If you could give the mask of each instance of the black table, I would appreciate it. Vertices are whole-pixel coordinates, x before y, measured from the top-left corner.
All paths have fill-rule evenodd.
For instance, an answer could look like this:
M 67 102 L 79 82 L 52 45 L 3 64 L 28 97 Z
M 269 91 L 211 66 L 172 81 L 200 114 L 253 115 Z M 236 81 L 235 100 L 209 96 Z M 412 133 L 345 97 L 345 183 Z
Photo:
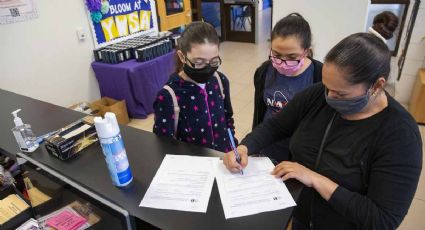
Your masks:
M 113 185 L 108 172 L 101 148 L 99 144 L 95 144 L 82 151 L 79 157 L 70 161 L 62 161 L 48 154 L 43 145 L 33 153 L 26 155 L 20 154 L 33 163 L 40 166 L 52 174 L 63 179 L 70 184 L 78 187 L 89 195 L 120 209 L 128 212 L 130 216 L 159 228 L 164 229 L 237 229 L 284 229 L 292 215 L 293 208 L 263 213 L 239 218 L 225 219 L 223 210 L 216 183 L 214 184 L 208 206 L 207 213 L 198 213 L 168 210 L 164 210 L 139 207 L 139 204 L 143 197 L 163 159 L 166 154 L 177 154 L 221 157 L 222 153 L 212 150 L 191 145 L 166 138 L 157 136 L 152 133 L 126 126 L 120 126 L 127 153 L 134 178 L 130 186 L 123 188 L 118 188 Z M 17 144 L 10 129 L 14 126 L 13 117 L 10 113 L 19 108 L 23 109 L 19 115 L 26 124 L 30 124 L 37 136 L 60 128 L 76 120 L 85 116 L 85 114 L 20 95 L 0 89 L 0 148 L 9 153 L 13 154 L 19 152 Z M 296 201 L 302 189 L 302 184 L 293 181 L 285 183 Z

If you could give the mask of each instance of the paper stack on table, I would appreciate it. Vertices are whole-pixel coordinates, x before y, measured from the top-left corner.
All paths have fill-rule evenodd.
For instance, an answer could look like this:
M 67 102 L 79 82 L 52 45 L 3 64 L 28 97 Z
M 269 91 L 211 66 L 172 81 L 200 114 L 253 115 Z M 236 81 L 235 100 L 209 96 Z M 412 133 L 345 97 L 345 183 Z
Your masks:
M 29 208 L 29 205 L 17 195 L 16 194 L 12 194 L 1 200 L 0 201 L 0 225 L 1 225 L 5 223 L 22 212 L 28 208 Z
M 61 230 L 74 230 L 78 229 L 88 221 L 79 215 L 67 210 L 63 210 L 65 211 L 62 211 L 56 215 L 50 218 L 46 221 L 47 225 L 54 228 L 54 229 Z
M 42 229 L 49 230 L 55 230 L 53 229 L 60 230 L 58 229 L 65 230 L 63 229 L 72 230 L 83 230 L 89 228 L 91 225 L 87 220 L 77 213 L 78 212 L 68 205 L 47 215 L 42 217 L 38 219 L 39 224 Z
M 14 230 L 39 230 L 41 229 L 38 223 L 35 219 L 31 218 L 28 220 L 19 227 Z
M 31 181 L 31 180 L 27 177 L 23 179 L 27 190 L 28 196 L 32 206 L 35 207 L 48 201 L 52 198 L 50 197 L 38 189 L 39 188 L 34 187 Z
M 270 159 L 265 157 L 261 157 L 249 158 L 249 164 L 244 170 L 244 174 L 229 172 L 219 159 L 214 157 L 180 156 L 182 155 L 166 155 L 139 206 L 144 207 L 185 211 L 200 212 L 206 212 L 208 203 L 212 188 L 214 177 L 216 178 L 219 191 L 226 219 L 288 208 L 297 205 L 282 180 L 271 175 L 274 166 Z
M 202 157 L 175 155 L 166 155 L 164 159 L 139 206 L 152 208 L 199 212 L 206 212 L 214 180 L 214 166 L 218 158 L 212 157 Z
M 216 163 L 216 179 L 226 219 L 255 214 L 263 212 L 278 210 L 287 208 L 297 205 L 283 182 L 280 178 L 276 178 L 270 174 L 274 167 L 274 166 L 270 159 L 265 157 L 253 157 L 248 160 L 248 165 L 244 170 L 244 174 L 234 173 L 229 172 L 221 161 Z

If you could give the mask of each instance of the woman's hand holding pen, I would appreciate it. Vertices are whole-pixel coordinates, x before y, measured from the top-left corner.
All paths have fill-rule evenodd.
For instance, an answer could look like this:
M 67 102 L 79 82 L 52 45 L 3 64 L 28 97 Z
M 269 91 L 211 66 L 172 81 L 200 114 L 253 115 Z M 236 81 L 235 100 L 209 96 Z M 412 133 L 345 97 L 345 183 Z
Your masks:
M 239 145 L 237 148 L 237 150 L 239 154 L 241 159 L 240 164 L 237 162 L 236 157 L 234 151 L 231 151 L 225 154 L 224 153 L 223 162 L 228 170 L 232 172 L 239 172 L 248 165 L 248 151 L 247 147 L 243 145 Z

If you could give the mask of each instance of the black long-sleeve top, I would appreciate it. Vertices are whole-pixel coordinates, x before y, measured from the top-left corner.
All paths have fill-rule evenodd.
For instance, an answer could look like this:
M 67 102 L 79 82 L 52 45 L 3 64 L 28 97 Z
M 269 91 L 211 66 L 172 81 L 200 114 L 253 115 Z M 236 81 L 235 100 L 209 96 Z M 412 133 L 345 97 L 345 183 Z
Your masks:
M 345 120 L 337 113 L 326 140 L 319 166 L 315 171 L 327 177 L 339 185 L 328 201 L 324 200 L 316 191 L 310 188 L 305 188 L 298 201 L 294 216 L 307 226 L 312 224 L 315 229 L 396 229 L 406 215 L 416 190 L 422 166 L 422 143 L 418 126 L 408 112 L 397 102 L 392 97 L 388 96 L 388 106 L 380 112 L 368 118 L 360 120 Z M 266 146 L 283 138 L 291 137 L 290 148 L 293 156 L 292 160 L 301 164 L 313 170 L 323 136 L 327 125 L 335 112 L 326 102 L 324 94 L 324 87 L 322 83 L 317 83 L 296 96 L 278 116 L 262 123 L 240 143 L 247 146 L 249 153 L 255 153 Z

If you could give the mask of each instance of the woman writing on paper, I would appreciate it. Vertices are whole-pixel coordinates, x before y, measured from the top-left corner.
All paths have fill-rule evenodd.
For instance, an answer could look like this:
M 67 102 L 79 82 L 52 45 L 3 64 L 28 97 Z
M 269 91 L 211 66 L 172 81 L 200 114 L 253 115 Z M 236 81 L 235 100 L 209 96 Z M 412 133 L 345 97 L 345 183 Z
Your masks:
M 385 44 L 376 36 L 365 33 L 356 33 L 342 40 L 327 54 L 323 67 L 322 82 L 298 94 L 279 115 L 264 122 L 245 138 L 237 148 L 241 157 L 241 164 L 236 162 L 233 152 L 225 154 L 223 162 L 230 171 L 237 171 L 248 165 L 248 155 L 256 152 L 266 146 L 287 137 L 291 137 L 290 146 L 293 161 L 283 161 L 274 168 L 272 174 L 285 180 L 296 179 L 306 186 L 298 200 L 293 219 L 293 229 L 396 229 L 406 215 L 416 190 L 422 166 L 422 143 L 417 124 L 406 110 L 383 90 L 390 70 L 390 52 Z

